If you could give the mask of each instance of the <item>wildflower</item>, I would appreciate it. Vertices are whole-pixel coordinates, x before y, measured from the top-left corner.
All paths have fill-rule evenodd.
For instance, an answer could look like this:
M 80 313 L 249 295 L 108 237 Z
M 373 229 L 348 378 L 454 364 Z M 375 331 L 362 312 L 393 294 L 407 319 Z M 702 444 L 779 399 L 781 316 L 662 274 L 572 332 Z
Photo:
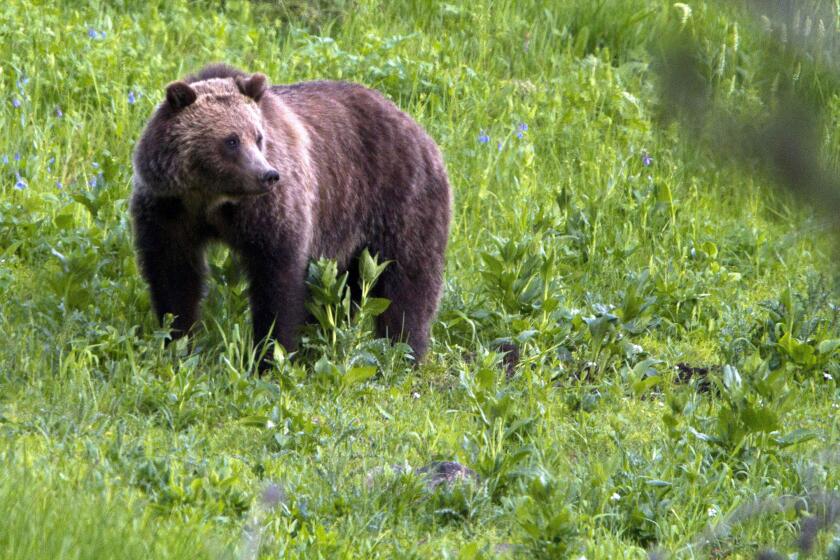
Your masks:
M 707 510 L 707 516 L 709 517 L 713 517 L 717 516 L 720 512 L 716 506 L 710 506 Z
M 520 132 L 524 132 L 528 131 L 528 125 L 524 122 L 519 124 L 518 129 Z
M 98 170 L 99 166 L 98 162 L 94 161 L 92 163 L 92 167 Z
M 614 502 L 615 502 L 619 501 L 621 497 L 619 493 L 615 492 L 611 495 L 610 500 Z
M 28 84 L 29 80 L 29 78 L 24 76 L 24 77 L 19 78 L 16 83 L 17 86 L 19 90 L 23 91 L 24 87 Z
M 17 178 L 15 185 L 14 185 L 16 189 L 21 190 L 26 189 L 27 185 L 26 181 L 21 177 L 19 173 L 16 173 L 16 180 Z
M 56 182 L 56 187 L 59 189 L 63 189 L 63 183 L 59 180 L 57 181 Z
M 647 152 L 643 152 L 642 155 L 642 162 L 645 167 L 650 166 L 653 160 L 653 159 Z
M 9 163 L 9 160 L 8 155 L 4 154 L 2 157 L 2 161 L 4 165 Z
M 285 493 L 281 487 L 273 483 L 271 483 L 264 488 L 262 495 L 262 500 L 265 506 L 272 508 L 278 504 L 284 502 L 286 499 Z
M 823 375 L 824 379 L 828 381 L 829 381 L 833 380 L 833 376 L 829 373 L 828 372 L 824 372 Z
M 132 91 L 130 91 L 128 95 L 128 102 L 129 104 L 133 104 L 136 102 L 136 98 L 134 92 Z
M 499 152 L 501 152 L 503 146 L 501 141 L 498 141 L 497 146 Z
M 490 137 L 482 130 L 481 129 L 478 139 L 480 143 L 485 144 L 489 142 L 490 141 Z
M 57 118 L 62 118 L 63 116 L 63 112 L 61 108 L 60 107 L 56 107 L 55 112 Z
M 19 108 L 21 105 L 21 103 L 19 99 L 17 98 L 13 98 L 12 103 L 12 104 L 14 108 Z
M 17 162 L 20 161 L 21 157 L 20 153 L 18 152 L 16 152 L 14 156 L 14 160 Z
M 97 37 L 97 33 L 95 29 L 92 28 L 88 28 L 88 36 L 90 39 L 94 39 Z

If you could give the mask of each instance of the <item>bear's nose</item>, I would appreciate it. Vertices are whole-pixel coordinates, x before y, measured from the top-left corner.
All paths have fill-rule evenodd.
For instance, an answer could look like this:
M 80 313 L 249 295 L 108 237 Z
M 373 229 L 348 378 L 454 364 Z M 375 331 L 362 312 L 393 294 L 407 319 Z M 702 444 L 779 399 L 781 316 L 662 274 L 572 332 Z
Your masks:
M 267 186 L 271 185 L 279 181 L 280 176 L 278 172 L 274 169 L 270 169 L 263 174 L 261 178 L 261 183 Z

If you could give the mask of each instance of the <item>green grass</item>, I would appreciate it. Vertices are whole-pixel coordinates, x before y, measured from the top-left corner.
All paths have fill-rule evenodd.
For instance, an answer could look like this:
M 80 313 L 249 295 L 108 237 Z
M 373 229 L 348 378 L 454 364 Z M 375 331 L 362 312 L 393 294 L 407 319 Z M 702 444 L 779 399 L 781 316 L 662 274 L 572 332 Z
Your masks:
M 793 554 L 803 518 L 826 520 L 811 557 L 824 558 L 838 532 L 829 513 L 840 482 L 836 467 L 840 321 L 833 232 L 793 197 L 776 189 L 754 164 L 720 154 L 662 117 L 654 63 L 669 32 L 692 40 L 716 101 L 742 115 L 762 115 L 775 105 L 774 91 L 790 86 L 817 100 L 829 124 L 840 116 L 829 69 L 820 57 L 775 56 L 759 24 L 717 4 L 694 1 L 690 17 L 672 3 L 608 0 L 597 2 L 486 1 L 457 3 L 354 1 L 305 3 L 152 1 L 8 2 L 0 6 L 0 456 L 0 549 L 4 558 L 548 557 L 645 558 L 650 551 L 671 558 L 753 557 L 766 547 Z M 217 59 L 269 75 L 276 83 L 339 77 L 380 89 L 426 127 L 445 153 L 456 201 L 442 305 L 428 361 L 415 371 L 400 351 L 372 340 L 359 320 L 310 333 L 304 359 L 284 363 L 261 379 L 252 375 L 245 282 L 227 251 L 217 248 L 209 255 L 213 278 L 195 348 L 165 348 L 134 260 L 128 211 L 132 147 L 169 81 Z M 430 491 L 413 470 L 437 460 L 455 460 L 477 471 L 480 480 Z M 522 358 L 509 377 L 500 362 L 499 342 L 516 342 Z M 836 162 L 840 142 L 826 125 L 823 156 Z M 691 383 L 679 383 L 677 364 L 696 371 Z M 834 21 L 825 23 L 825 45 L 837 40 Z

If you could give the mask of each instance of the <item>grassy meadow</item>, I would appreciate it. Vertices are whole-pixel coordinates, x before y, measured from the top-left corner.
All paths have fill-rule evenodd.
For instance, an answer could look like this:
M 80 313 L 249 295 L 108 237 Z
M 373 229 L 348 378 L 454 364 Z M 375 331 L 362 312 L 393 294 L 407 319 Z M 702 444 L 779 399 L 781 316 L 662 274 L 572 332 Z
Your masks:
M 749 122 L 777 108 L 782 90 L 804 95 L 825 118 L 814 150 L 833 168 L 840 154 L 840 96 L 835 95 L 831 50 L 840 35 L 834 2 L 802 2 L 835 15 L 823 20 L 796 11 L 777 21 L 726 3 L 619 0 L 481 0 L 466 2 L 342 0 L 309 2 L 67 1 L 14 0 L 0 4 L 0 521 L 0 558 L 462 558 L 840 558 L 840 422 L 840 296 L 835 222 L 774 183 L 764 167 L 665 113 L 657 65 L 667 35 L 690 47 L 711 101 Z M 376 304 L 348 316 L 342 285 L 327 263 L 312 265 L 312 306 L 328 319 L 307 329 L 299 357 L 276 351 L 277 366 L 260 379 L 253 371 L 246 284 L 233 255 L 219 246 L 208 254 L 212 276 L 195 345 L 166 345 L 135 262 L 128 210 L 132 148 L 168 83 L 214 60 L 265 73 L 276 83 L 329 78 L 355 81 L 379 89 L 420 122 L 442 147 L 456 198 L 444 293 L 428 359 L 415 369 L 405 349 L 372 338 L 369 321 Z M 453 460 L 476 472 L 463 480 L 434 485 L 423 467 Z M 795 48 L 816 41 L 817 56 Z

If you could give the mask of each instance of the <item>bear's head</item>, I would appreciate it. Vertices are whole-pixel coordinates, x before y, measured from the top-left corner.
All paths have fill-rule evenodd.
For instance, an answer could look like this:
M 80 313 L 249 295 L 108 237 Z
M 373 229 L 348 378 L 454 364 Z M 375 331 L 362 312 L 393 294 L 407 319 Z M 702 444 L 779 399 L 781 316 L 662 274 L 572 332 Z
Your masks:
M 267 160 L 267 133 L 260 105 L 268 86 L 266 77 L 261 74 L 223 78 L 213 78 L 196 82 L 176 81 L 166 86 L 166 98 L 148 125 L 135 153 L 135 174 L 146 187 L 160 195 L 181 195 L 190 193 L 209 202 L 221 198 L 228 199 L 267 193 L 280 179 L 279 171 Z

